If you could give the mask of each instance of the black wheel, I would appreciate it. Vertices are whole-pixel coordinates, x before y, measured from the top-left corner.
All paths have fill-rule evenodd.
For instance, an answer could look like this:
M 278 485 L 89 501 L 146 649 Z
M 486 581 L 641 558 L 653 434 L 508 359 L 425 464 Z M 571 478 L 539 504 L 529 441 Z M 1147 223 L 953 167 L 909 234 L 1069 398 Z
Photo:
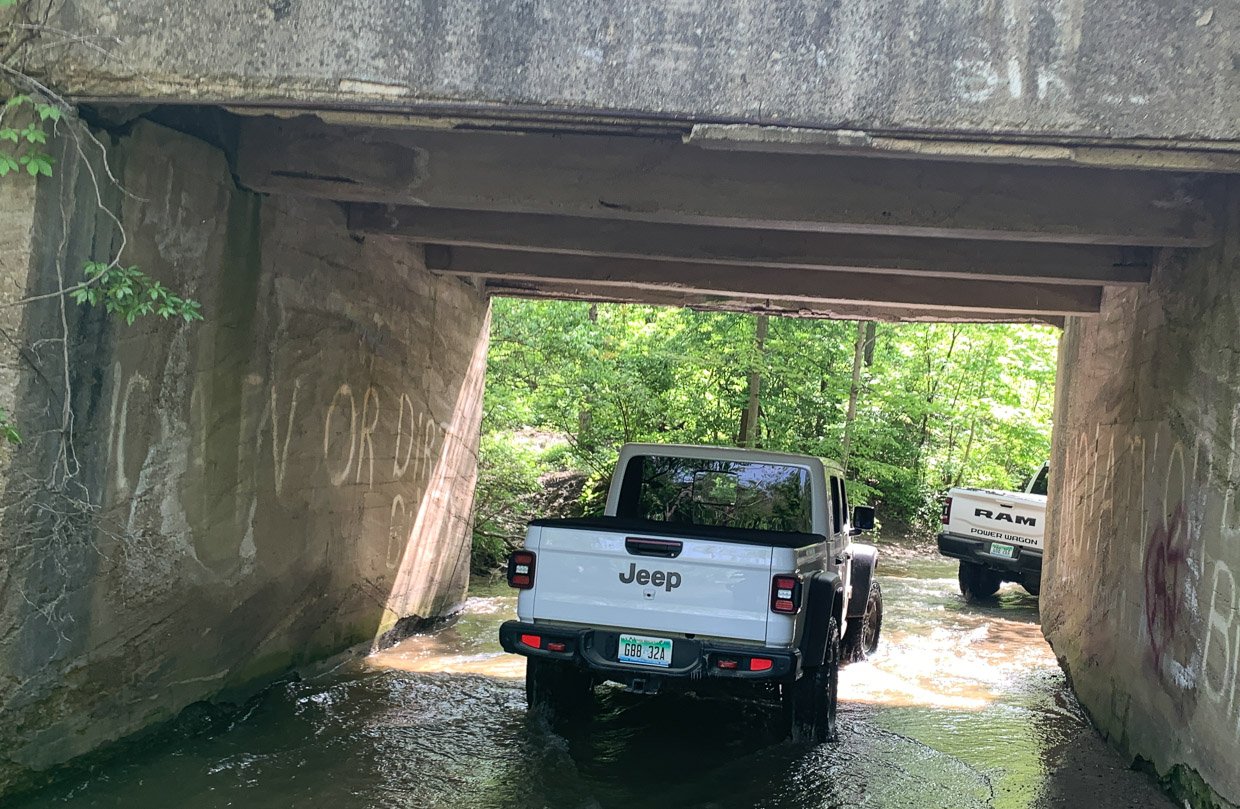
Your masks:
M 827 645 L 822 665 L 805 670 L 801 678 L 793 683 L 783 686 L 782 695 L 783 707 L 790 726 L 790 736 L 793 742 L 834 742 L 837 738 L 837 711 L 841 642 L 838 620 L 832 617 L 828 626 Z
M 1022 578 L 1022 585 L 1030 594 L 1036 597 L 1040 595 L 1040 574 L 1027 573 Z
M 961 561 L 958 579 L 961 592 L 968 601 L 980 601 L 992 599 L 997 593 L 1003 581 L 1000 574 L 976 563 Z
M 535 658 L 526 658 L 526 693 L 528 710 L 532 713 L 541 713 L 553 722 L 589 717 L 593 703 L 593 681 L 589 674 L 567 664 Z
M 856 618 L 850 619 L 847 632 L 842 641 L 844 662 L 859 662 L 865 660 L 876 652 L 879 642 L 883 618 L 883 604 L 881 588 L 876 580 L 872 579 L 863 615 Z

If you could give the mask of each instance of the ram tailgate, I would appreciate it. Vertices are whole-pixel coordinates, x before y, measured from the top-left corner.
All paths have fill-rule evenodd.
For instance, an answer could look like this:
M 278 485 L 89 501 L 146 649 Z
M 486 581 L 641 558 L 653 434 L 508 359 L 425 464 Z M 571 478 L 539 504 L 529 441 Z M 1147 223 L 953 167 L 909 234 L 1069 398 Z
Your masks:
M 991 540 L 1041 550 L 1045 525 L 1046 496 L 990 490 L 957 488 L 949 492 L 950 500 L 945 507 L 944 530 L 955 535 L 983 540 Z

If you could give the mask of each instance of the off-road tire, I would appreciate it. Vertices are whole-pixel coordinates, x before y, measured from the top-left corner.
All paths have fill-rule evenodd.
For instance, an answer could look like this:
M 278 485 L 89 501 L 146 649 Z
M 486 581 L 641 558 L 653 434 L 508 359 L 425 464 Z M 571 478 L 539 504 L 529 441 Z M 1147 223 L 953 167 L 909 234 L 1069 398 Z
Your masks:
M 1036 597 L 1040 596 L 1040 575 L 1029 574 L 1025 574 L 1022 578 L 1021 584 L 1029 594 Z
M 826 648 L 822 665 L 807 669 L 796 682 L 783 685 L 782 694 L 783 709 L 788 722 L 791 741 L 803 743 L 833 742 L 837 740 L 837 716 L 839 673 L 841 658 L 841 642 L 838 620 L 832 616 L 827 629 Z
M 590 675 L 568 664 L 536 658 L 526 658 L 526 697 L 529 712 L 542 715 L 552 722 L 586 719 L 591 715 L 593 704 L 593 681 Z
M 1001 574 L 976 563 L 961 560 L 959 570 L 958 579 L 961 593 L 967 601 L 974 602 L 992 600 L 997 593 L 1003 581 Z
M 881 588 L 877 580 L 872 580 L 870 586 L 863 615 L 849 620 L 849 626 L 842 642 L 844 663 L 864 661 L 877 651 L 883 620 L 883 602 Z

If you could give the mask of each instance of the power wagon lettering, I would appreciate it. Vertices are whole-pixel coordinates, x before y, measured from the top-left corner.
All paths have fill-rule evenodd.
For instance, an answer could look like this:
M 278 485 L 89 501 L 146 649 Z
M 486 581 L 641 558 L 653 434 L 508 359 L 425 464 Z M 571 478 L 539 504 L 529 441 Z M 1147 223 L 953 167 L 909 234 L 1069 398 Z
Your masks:
M 644 586 L 648 584 L 657 587 L 663 587 L 668 592 L 679 587 L 683 581 L 680 573 L 672 571 L 637 569 L 635 563 L 631 563 L 627 573 L 619 573 L 619 580 L 626 585 L 635 582 L 639 585 Z
M 1013 523 L 1020 525 L 1036 526 L 1037 518 L 1033 517 L 1019 515 L 1015 515 L 1005 512 L 1001 512 L 995 513 L 986 509 L 976 508 L 974 516 L 983 517 L 997 521 Z

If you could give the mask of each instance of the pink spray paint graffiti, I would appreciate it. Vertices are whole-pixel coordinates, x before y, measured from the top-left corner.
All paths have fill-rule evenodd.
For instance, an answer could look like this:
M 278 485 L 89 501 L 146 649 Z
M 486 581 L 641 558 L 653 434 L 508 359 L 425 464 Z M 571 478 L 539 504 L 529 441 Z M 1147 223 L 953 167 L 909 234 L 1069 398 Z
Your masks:
M 1155 528 L 1151 535 L 1144 562 L 1145 621 L 1151 660 L 1160 682 L 1171 691 L 1196 692 L 1197 647 L 1190 602 L 1196 592 L 1190 555 L 1190 534 L 1185 504 L 1181 502 L 1163 524 Z M 1182 703 L 1178 706 L 1182 711 L 1190 706 Z
M 1181 503 L 1164 526 L 1157 527 L 1151 535 L 1144 565 L 1144 576 L 1146 611 L 1146 624 L 1155 666 L 1160 669 L 1170 641 L 1175 637 L 1184 609 L 1183 585 L 1187 560 L 1187 534 L 1184 524 L 1184 507 Z

